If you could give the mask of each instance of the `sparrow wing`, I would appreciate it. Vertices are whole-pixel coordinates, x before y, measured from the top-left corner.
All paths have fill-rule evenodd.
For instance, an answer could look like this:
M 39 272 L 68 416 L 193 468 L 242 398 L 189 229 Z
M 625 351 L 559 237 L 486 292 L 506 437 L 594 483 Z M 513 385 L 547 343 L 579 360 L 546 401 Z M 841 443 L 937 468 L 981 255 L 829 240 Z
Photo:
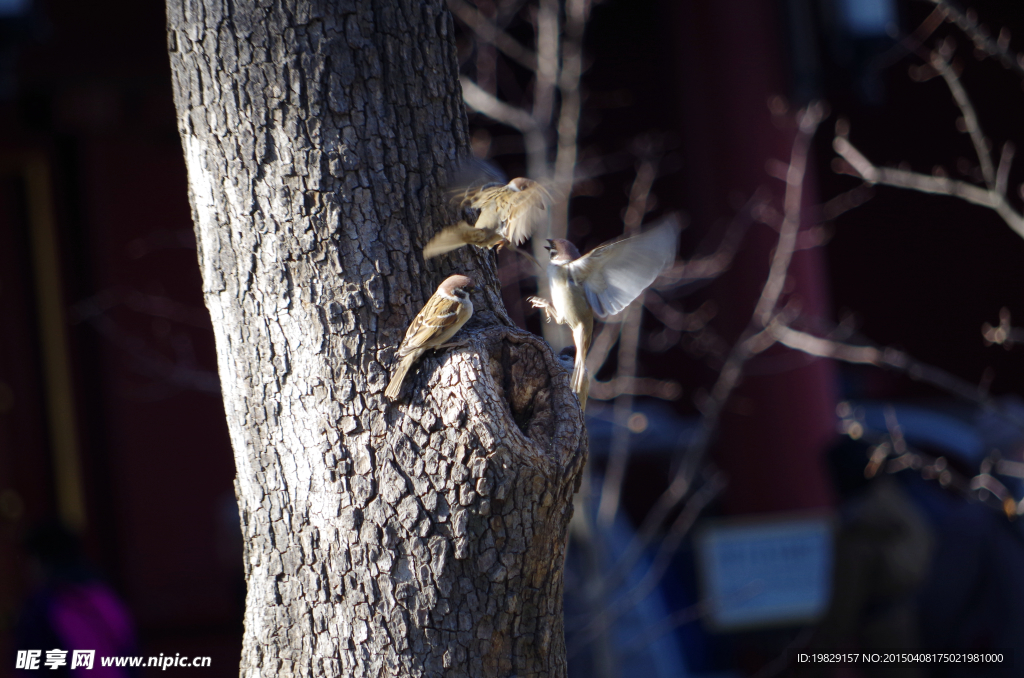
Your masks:
M 577 283 L 583 286 L 589 304 L 596 315 L 603 318 L 619 313 L 635 299 L 674 261 L 677 249 L 677 240 L 680 227 L 675 215 L 663 220 L 661 224 L 637 236 L 601 245 L 568 265 L 570 274 Z
M 448 185 L 452 188 L 463 188 L 491 183 L 506 184 L 508 179 L 499 167 L 490 161 L 474 156 L 470 156 L 459 161 L 449 176 Z
M 517 247 L 539 231 L 546 232 L 550 230 L 552 196 L 546 187 L 537 182 L 531 182 L 529 187 L 519 191 L 503 186 L 504 192 L 498 199 L 498 214 L 504 227 L 503 236 Z
M 461 209 L 470 206 L 476 194 L 483 187 L 504 186 L 508 180 L 497 166 L 490 162 L 476 157 L 470 157 L 459 162 L 449 175 L 447 194 L 450 200 Z
M 469 187 L 464 192 L 464 196 L 461 203 L 461 207 L 471 207 L 475 209 L 482 209 L 498 200 L 501 196 L 509 190 L 505 184 L 490 183 Z
M 420 311 L 409 326 L 402 344 L 395 355 L 400 358 L 405 356 L 420 348 L 430 348 L 453 327 L 460 323 L 463 304 L 458 300 L 435 293 Z

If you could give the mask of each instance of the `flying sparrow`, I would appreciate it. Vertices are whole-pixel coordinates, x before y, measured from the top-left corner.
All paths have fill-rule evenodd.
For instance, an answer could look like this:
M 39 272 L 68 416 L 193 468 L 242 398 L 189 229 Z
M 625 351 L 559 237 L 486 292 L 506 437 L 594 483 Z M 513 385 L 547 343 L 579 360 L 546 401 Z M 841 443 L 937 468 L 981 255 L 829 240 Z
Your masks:
M 549 321 L 568 325 L 572 332 L 576 350 L 575 365 L 572 378 L 572 387 L 582 402 L 588 388 L 585 363 L 593 332 L 594 316 L 605 318 L 620 312 L 642 293 L 675 258 L 680 227 L 676 216 L 668 216 L 658 225 L 639 235 L 603 244 L 582 256 L 572 243 L 565 239 L 548 240 L 551 260 L 547 268 L 552 297 L 551 303 L 537 296 L 527 299 L 534 307 L 543 309 Z
M 550 225 L 552 196 L 541 183 L 519 176 L 506 184 L 493 182 L 455 190 L 452 199 L 462 211 L 468 208 L 480 211 L 475 224 L 471 225 L 464 220 L 439 232 L 424 248 L 424 258 L 428 259 L 454 250 L 467 244 L 489 249 L 507 243 L 517 247 L 540 229 L 546 230 Z
M 442 282 L 435 292 L 409 325 L 402 343 L 395 355 L 400 361 L 384 394 L 391 400 L 395 400 L 399 397 L 404 379 L 408 371 L 427 350 L 445 348 L 452 345 L 446 343 L 473 315 L 473 304 L 466 289 L 475 287 L 474 280 L 464 275 L 452 275 Z

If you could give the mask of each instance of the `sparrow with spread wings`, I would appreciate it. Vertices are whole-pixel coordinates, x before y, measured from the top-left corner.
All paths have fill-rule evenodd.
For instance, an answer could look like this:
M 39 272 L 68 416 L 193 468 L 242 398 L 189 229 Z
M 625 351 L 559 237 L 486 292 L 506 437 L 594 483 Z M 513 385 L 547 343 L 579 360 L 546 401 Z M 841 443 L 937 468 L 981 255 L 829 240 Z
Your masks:
M 400 361 L 384 394 L 391 400 L 398 400 L 405 377 L 409 370 L 427 350 L 445 348 L 451 346 L 448 342 L 473 314 L 473 305 L 467 289 L 475 287 L 474 280 L 464 275 L 451 275 L 441 284 L 409 325 L 404 340 L 394 356 Z
M 424 258 L 428 259 L 454 250 L 468 244 L 490 249 L 503 244 L 510 244 L 513 249 L 541 230 L 546 232 L 550 227 L 552 196 L 546 187 L 539 182 L 519 176 L 505 184 L 497 182 L 471 184 L 452 192 L 454 202 L 461 211 L 469 208 L 480 211 L 475 223 L 471 226 L 465 219 L 455 225 L 447 227 L 434 236 L 424 248 Z
M 550 302 L 538 297 L 531 297 L 527 300 L 535 307 L 543 309 L 549 321 L 569 325 L 576 348 L 575 364 L 571 386 L 585 408 L 583 400 L 588 389 L 585 363 L 593 332 L 594 317 L 605 318 L 619 313 L 643 292 L 675 258 L 680 225 L 676 216 L 668 216 L 656 226 L 636 236 L 603 244 L 582 256 L 572 243 L 565 239 L 549 240 L 550 262 L 547 268 L 552 298 Z

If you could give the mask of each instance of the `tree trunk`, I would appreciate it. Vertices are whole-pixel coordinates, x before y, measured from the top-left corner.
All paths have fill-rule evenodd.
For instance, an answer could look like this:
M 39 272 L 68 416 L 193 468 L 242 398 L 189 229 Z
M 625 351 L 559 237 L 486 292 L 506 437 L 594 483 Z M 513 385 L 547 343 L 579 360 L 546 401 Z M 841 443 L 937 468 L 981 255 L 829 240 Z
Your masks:
M 452 21 L 441 0 L 268 1 L 168 0 L 169 47 L 207 305 L 213 320 L 225 408 L 235 455 L 248 587 L 241 672 L 243 676 L 563 676 L 566 670 L 562 624 L 562 568 L 572 492 L 587 450 L 581 414 L 565 373 L 543 341 L 510 325 L 501 304 L 492 254 L 470 248 L 424 264 L 421 246 L 450 219 L 443 195 L 444 174 L 466 145 L 466 123 L 458 85 Z M 383 398 L 394 354 L 408 323 L 444 277 L 457 271 L 476 277 L 475 316 L 456 338 L 468 339 L 466 347 L 427 354 L 409 375 L 403 401 L 392 405 Z

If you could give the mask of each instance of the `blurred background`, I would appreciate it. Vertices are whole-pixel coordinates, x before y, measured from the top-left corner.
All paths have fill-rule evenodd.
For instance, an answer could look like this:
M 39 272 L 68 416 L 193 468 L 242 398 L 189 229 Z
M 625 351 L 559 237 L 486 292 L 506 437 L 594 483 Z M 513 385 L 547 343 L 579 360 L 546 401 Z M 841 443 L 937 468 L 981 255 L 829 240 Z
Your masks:
M 631 308 L 597 331 L 589 366 L 594 377 L 588 414 L 592 456 L 573 525 L 566 579 L 567 642 L 572 676 L 794 676 L 799 651 L 912 649 L 1011 653 L 1024 643 L 1024 534 L 1020 526 L 1024 456 L 1024 342 L 1013 321 L 1024 313 L 1024 241 L 1004 216 L 956 198 L 864 183 L 832 147 L 837 132 L 874 164 L 1006 192 L 1007 210 L 1019 215 L 1023 175 L 1004 142 L 1022 143 L 1024 11 L 1012 3 L 873 0 L 568 0 L 451 2 L 475 151 L 512 176 L 529 174 L 563 188 L 554 227 L 585 251 L 675 211 L 685 220 L 679 263 Z M 163 2 L 156 0 L 1 0 L 0 5 L 0 652 L 0 676 L 14 675 L 14 650 L 40 634 L 32 624 L 56 580 L 86 581 L 109 597 L 113 616 L 128 626 L 120 642 L 144 655 L 212 656 L 204 675 L 236 676 L 245 591 L 231 454 L 219 392 L 212 335 L 203 301 L 166 50 Z M 788 224 L 798 228 L 789 265 L 775 277 L 789 348 L 775 335 L 751 343 L 751 321 Z M 538 285 L 518 257 L 505 252 L 499 262 L 510 315 L 527 328 L 565 342 L 519 302 Z M 1016 667 L 840 667 L 806 676 L 1019 676 L 1023 653 Z M 538 124 L 525 132 L 493 105 L 496 100 L 529 113 Z M 950 64 L 953 85 L 929 64 L 934 49 Z M 786 203 L 786 175 L 801 178 L 803 192 Z M 950 88 L 964 91 L 974 108 L 957 105 Z

